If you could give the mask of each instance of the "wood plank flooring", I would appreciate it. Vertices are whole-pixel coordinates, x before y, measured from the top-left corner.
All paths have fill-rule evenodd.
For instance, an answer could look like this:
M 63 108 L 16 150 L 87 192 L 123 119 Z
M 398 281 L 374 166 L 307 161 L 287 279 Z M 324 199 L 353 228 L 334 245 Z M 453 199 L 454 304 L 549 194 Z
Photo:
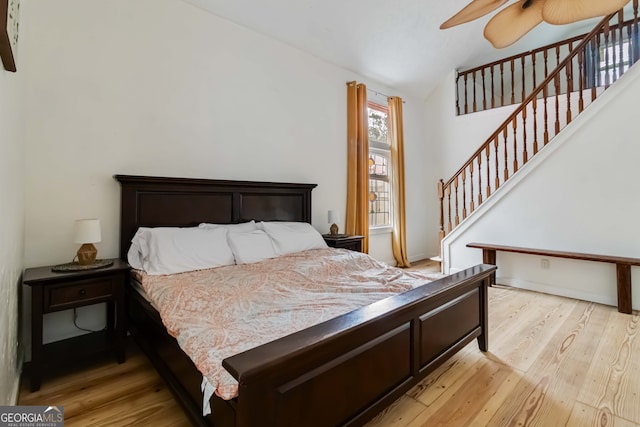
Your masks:
M 621 314 L 613 307 L 497 286 L 490 289 L 490 317 L 489 352 L 481 353 L 474 341 L 370 422 L 366 427 L 501 426 L 593 426 L 640 427 L 640 316 Z M 142 353 L 130 342 L 126 364 L 118 365 L 109 358 L 52 378 L 46 378 L 40 391 L 30 394 L 27 380 L 22 383 L 19 405 L 64 405 L 66 426 L 188 426 L 189 422 L 165 385 Z M 432 264 L 418 264 L 417 268 L 432 269 Z
M 490 289 L 490 351 L 483 355 L 473 342 L 370 423 L 367 427 L 390 426 L 422 427 L 443 426 L 640 426 L 640 316 L 621 314 L 613 307 L 497 286 Z

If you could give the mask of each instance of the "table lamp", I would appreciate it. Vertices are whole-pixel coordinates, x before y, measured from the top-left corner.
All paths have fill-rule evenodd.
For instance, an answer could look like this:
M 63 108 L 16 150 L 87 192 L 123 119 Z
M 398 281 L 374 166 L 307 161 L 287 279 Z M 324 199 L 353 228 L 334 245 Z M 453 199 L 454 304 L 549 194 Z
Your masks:
M 82 219 L 80 220 L 76 220 L 74 226 L 74 243 L 83 244 L 77 251 L 78 264 L 82 265 L 89 265 L 95 263 L 97 255 L 97 249 L 93 244 L 101 241 L 100 219 Z
M 328 213 L 328 223 L 332 224 L 331 225 L 330 228 L 330 235 L 337 235 L 339 231 L 339 228 L 336 223 L 338 222 L 338 214 L 336 210 L 329 210 Z

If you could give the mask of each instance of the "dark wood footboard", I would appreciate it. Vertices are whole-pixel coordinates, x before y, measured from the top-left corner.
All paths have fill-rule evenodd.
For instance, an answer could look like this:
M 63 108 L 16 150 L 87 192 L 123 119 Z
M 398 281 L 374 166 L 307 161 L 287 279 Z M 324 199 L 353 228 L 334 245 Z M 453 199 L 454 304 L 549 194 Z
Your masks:
M 223 365 L 238 379 L 240 386 L 236 412 L 236 426 L 319 426 L 362 425 L 476 337 L 481 350 L 487 351 L 487 288 L 495 266 L 479 265 L 402 294 L 394 296 L 307 329 L 224 360 Z

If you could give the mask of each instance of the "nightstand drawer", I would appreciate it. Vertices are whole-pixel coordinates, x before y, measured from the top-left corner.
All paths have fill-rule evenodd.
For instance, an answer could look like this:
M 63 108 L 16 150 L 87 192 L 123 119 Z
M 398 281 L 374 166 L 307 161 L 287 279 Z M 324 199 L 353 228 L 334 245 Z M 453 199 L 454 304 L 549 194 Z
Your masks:
M 113 277 L 106 277 L 103 279 L 96 279 L 77 281 L 70 283 L 54 285 L 45 288 L 44 303 L 43 311 L 48 312 L 62 310 L 69 308 L 96 303 L 109 299 L 113 294 Z
M 339 248 L 348 249 L 353 251 L 360 252 L 362 251 L 362 241 L 360 240 L 349 240 L 347 241 L 339 241 L 335 242 L 335 248 Z
M 340 235 L 336 236 L 334 235 L 326 234 L 322 236 L 329 247 L 347 249 L 358 252 L 362 252 L 362 244 L 363 236 L 349 235 Z

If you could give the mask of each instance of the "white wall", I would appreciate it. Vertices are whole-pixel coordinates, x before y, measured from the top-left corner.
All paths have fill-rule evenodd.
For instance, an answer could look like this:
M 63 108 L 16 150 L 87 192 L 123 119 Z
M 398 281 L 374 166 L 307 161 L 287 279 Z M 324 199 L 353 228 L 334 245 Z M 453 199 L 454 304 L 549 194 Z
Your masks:
M 422 137 L 422 103 L 295 49 L 207 13 L 183 2 L 168 0 L 111 1 L 85 0 L 61 0 L 54 2 L 25 2 L 22 13 L 32 29 L 25 35 L 26 89 L 26 216 L 25 263 L 29 267 L 70 261 L 77 248 L 70 240 L 73 219 L 97 216 L 102 222 L 103 241 L 97 245 L 100 257 L 118 256 L 119 187 L 112 174 L 126 174 L 318 183 L 313 200 L 313 224 L 322 232 L 328 231 L 327 209 L 339 209 L 343 216 L 346 196 L 346 82 L 352 80 L 367 83 L 370 88 L 404 97 L 409 254 L 413 259 L 431 255 L 438 246 L 432 225 L 423 221 L 430 208 L 432 193 L 424 191 L 425 173 L 432 167 Z M 47 342 L 76 334 L 69 311 L 46 316 L 44 335 Z M 390 261 L 389 235 L 372 238 L 372 256 Z M 92 307 L 80 311 L 79 323 L 91 327 L 99 316 L 99 311 Z
M 640 212 L 640 183 L 637 172 L 640 149 L 634 124 L 637 119 L 637 100 L 640 96 L 640 69 L 636 66 L 629 71 L 571 124 L 548 146 L 503 187 L 478 213 L 461 224 L 461 228 L 448 236 L 443 243 L 446 270 L 461 269 L 482 261 L 481 250 L 466 248 L 466 244 L 473 241 L 516 246 L 622 256 L 640 258 L 640 228 L 636 225 Z M 499 268 L 497 276 L 500 283 L 608 304 L 616 305 L 616 276 L 614 265 L 549 258 L 550 269 L 542 269 L 541 257 L 499 253 L 497 261 Z M 632 267 L 632 277 L 636 291 L 640 278 L 640 268 Z M 633 309 L 640 309 L 640 292 L 633 295 Z
M 0 405 L 15 405 L 17 401 L 20 367 L 22 360 L 18 350 L 19 346 L 18 330 L 19 326 L 18 306 L 21 275 L 23 264 L 24 214 L 23 181 L 24 166 L 23 155 L 23 117 L 21 85 L 23 72 L 19 54 L 16 74 L 5 71 L 0 62 L 0 303 L 2 307 L 0 311 Z

